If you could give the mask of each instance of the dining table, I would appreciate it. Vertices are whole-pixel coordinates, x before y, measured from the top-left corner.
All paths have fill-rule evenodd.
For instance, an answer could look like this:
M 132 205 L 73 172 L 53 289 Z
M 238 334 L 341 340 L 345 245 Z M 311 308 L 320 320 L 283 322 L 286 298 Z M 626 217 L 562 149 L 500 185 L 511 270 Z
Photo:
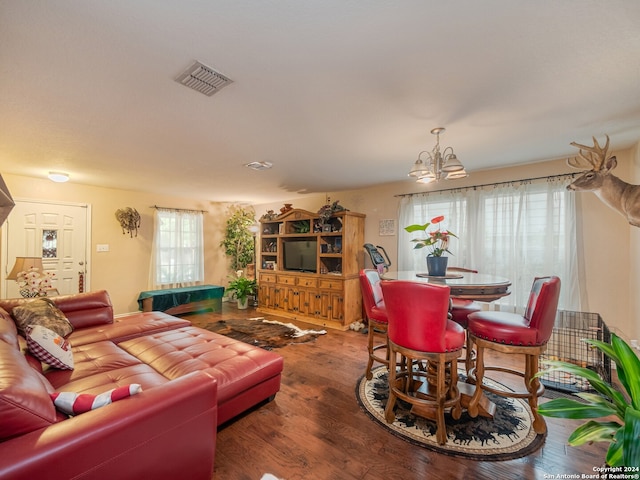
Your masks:
M 444 276 L 433 276 L 421 271 L 387 271 L 380 274 L 382 280 L 404 280 L 425 283 L 446 285 L 450 287 L 450 296 L 453 297 L 484 302 L 491 302 L 511 294 L 509 290 L 511 283 L 507 278 L 486 274 L 465 271 L 453 270 L 447 271 Z M 497 406 L 483 394 L 479 404 L 479 415 L 484 417 L 493 418 Z M 465 382 L 459 382 L 458 386 L 461 396 L 461 403 L 463 408 L 467 407 L 475 389 L 475 385 Z M 466 366 L 468 374 L 475 366 L 475 354 L 468 356 L 471 364 Z
M 424 283 L 440 284 L 444 284 L 450 287 L 450 296 L 458 298 L 473 300 L 484 302 L 491 302 L 497 300 L 510 294 L 509 288 L 512 283 L 506 278 L 482 273 L 455 271 L 447 271 L 446 276 L 434 276 L 430 275 L 426 272 L 405 270 L 407 271 L 388 271 L 384 272 L 380 275 L 383 280 L 406 280 Z

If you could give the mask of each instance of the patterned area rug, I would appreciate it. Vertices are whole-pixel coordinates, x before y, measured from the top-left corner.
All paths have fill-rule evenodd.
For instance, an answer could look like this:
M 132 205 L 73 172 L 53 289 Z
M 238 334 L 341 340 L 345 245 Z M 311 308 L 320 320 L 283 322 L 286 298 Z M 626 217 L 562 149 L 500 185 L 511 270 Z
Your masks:
M 286 346 L 286 345 L 309 342 L 315 339 L 320 335 L 326 334 L 326 330 L 303 330 L 291 323 L 285 324 L 280 322 L 267 320 L 261 317 L 246 319 L 230 319 L 206 324 L 203 328 L 216 333 L 224 335 L 237 340 L 269 350 Z
M 505 398 L 486 392 L 487 397 L 497 405 L 496 412 L 493 419 L 481 417 L 471 418 L 464 409 L 460 420 L 454 420 L 449 414 L 445 414 L 448 439 L 446 445 L 439 445 L 436 440 L 436 422 L 409 413 L 410 405 L 400 400 L 396 402 L 396 419 L 393 424 L 388 424 L 384 418 L 384 411 L 388 398 L 387 367 L 381 366 L 373 370 L 373 378 L 369 382 L 364 375 L 356 385 L 356 396 L 363 410 L 375 421 L 395 435 L 416 445 L 449 455 L 485 461 L 500 461 L 523 457 L 535 451 L 543 444 L 545 436 L 536 434 L 532 427 L 532 417 L 527 403 L 521 399 Z M 505 387 L 485 377 L 485 383 Z M 459 372 L 461 381 L 465 379 L 463 372 Z

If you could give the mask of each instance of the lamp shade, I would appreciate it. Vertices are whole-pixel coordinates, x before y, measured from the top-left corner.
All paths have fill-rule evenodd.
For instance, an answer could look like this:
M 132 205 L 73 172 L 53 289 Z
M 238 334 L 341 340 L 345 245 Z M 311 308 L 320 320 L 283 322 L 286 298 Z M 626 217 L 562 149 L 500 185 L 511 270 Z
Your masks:
M 16 257 L 15 263 L 12 270 L 6 278 L 6 279 L 11 280 L 17 280 L 17 276 L 20 272 L 29 270 L 29 268 L 34 267 L 41 271 L 43 270 L 42 257 Z
M 452 180 L 466 178 L 468 175 L 464 168 L 461 170 L 449 173 L 448 174 L 445 178 L 448 180 Z
M 430 171 L 429 170 L 422 160 L 419 157 L 414 164 L 411 170 L 408 175 L 414 177 L 418 177 L 418 178 L 428 173 Z
M 442 172 L 454 172 L 463 170 L 464 168 L 461 162 L 457 158 L 456 154 L 452 154 L 448 156 L 448 157 L 445 163 L 442 167 Z

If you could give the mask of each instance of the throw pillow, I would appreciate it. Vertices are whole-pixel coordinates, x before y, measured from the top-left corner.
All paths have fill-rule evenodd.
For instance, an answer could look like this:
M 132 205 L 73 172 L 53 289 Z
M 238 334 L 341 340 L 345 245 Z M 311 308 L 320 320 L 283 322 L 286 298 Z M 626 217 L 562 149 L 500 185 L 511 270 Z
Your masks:
M 70 415 L 76 415 L 105 406 L 115 401 L 123 399 L 142 391 L 141 385 L 137 384 L 131 384 L 126 386 L 118 387 L 98 395 L 86 394 L 79 394 L 71 392 L 57 392 L 50 394 L 56 408 L 63 413 Z
M 60 369 L 73 370 L 74 366 L 74 361 L 69 342 L 59 335 L 51 330 L 40 325 L 29 325 L 26 330 L 27 346 L 32 355 L 51 366 Z
M 26 332 L 26 327 L 30 325 L 41 325 L 55 332 L 62 337 L 68 336 L 73 330 L 73 326 L 61 311 L 50 298 L 42 297 L 12 308 L 12 313 L 19 332 L 24 335 Z

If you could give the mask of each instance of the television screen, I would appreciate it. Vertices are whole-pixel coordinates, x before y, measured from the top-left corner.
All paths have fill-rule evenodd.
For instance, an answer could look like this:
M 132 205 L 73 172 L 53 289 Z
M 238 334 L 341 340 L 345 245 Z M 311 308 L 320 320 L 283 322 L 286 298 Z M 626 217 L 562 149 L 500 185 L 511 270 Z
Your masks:
M 316 273 L 317 269 L 316 261 L 317 259 L 317 240 L 289 240 L 283 243 L 283 257 L 284 264 L 283 266 L 285 270 L 291 270 Z

